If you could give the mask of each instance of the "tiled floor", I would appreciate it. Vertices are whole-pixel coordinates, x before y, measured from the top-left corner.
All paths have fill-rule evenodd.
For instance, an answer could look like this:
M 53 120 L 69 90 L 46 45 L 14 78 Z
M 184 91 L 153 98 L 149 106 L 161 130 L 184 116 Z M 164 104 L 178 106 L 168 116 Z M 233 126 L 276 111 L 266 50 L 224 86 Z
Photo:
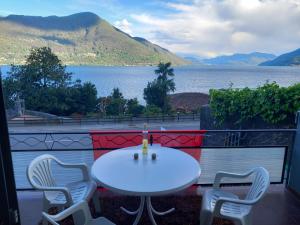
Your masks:
M 267 194 L 263 201 L 254 208 L 254 219 L 253 221 L 255 225 L 300 225 L 300 200 L 299 196 L 297 197 L 292 193 L 288 190 L 282 190 L 274 188 L 272 191 Z
M 300 198 L 293 193 L 287 189 L 282 185 L 271 185 L 268 192 L 262 201 L 257 204 L 253 209 L 253 225 L 300 225 Z M 241 196 L 247 191 L 247 187 L 231 187 L 227 188 L 234 192 Z
M 253 210 L 253 225 L 300 225 L 300 198 L 297 197 L 282 185 L 271 185 L 270 189 L 264 199 L 255 206 Z M 26 191 L 18 193 L 20 212 L 21 210 L 21 217 L 22 225 L 36 225 L 41 218 L 42 202 L 42 194 L 39 192 L 32 192 Z M 236 186 L 234 187 L 224 187 L 227 189 L 241 196 L 245 195 L 248 187 L 244 186 Z M 179 193 L 179 195 L 196 195 L 195 187 L 185 192 Z M 207 188 L 200 188 L 200 195 L 205 189 Z

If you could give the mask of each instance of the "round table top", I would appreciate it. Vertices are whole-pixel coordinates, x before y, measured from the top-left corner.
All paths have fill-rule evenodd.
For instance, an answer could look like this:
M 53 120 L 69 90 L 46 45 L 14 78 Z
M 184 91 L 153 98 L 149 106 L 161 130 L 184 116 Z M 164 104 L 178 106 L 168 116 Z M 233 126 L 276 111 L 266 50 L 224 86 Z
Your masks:
M 201 172 L 199 164 L 194 158 L 182 151 L 157 145 L 149 146 L 147 155 L 142 155 L 142 146 L 135 146 L 112 151 L 103 155 L 94 162 L 91 171 L 92 176 L 98 183 L 104 187 L 122 194 L 141 196 L 151 196 L 167 194 L 182 190 L 197 182 Z M 153 161 L 151 157 L 152 153 L 156 153 L 157 159 Z M 134 160 L 134 153 L 138 153 L 139 157 L 138 160 Z

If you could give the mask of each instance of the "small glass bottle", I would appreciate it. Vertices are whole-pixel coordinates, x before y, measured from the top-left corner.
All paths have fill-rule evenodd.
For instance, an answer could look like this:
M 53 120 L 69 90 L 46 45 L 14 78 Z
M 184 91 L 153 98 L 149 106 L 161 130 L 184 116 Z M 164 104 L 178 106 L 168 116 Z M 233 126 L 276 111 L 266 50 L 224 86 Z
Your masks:
M 148 135 L 147 126 L 145 122 L 144 127 L 143 133 L 142 148 L 142 152 L 145 156 L 148 152 Z

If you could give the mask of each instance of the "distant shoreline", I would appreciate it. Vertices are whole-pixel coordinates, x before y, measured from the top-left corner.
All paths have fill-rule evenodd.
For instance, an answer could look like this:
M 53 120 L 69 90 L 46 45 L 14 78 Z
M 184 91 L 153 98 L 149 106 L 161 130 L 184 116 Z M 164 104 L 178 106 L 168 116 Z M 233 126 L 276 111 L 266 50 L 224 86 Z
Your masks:
M 191 64 L 173 65 L 171 66 L 174 67 L 183 67 L 188 66 L 195 67 L 199 66 L 208 67 L 237 67 L 241 68 L 258 67 L 264 67 L 269 68 L 267 67 L 275 68 L 279 68 L 288 67 L 295 68 L 300 67 L 300 65 L 296 65 L 280 66 L 274 66 L 254 65 L 240 65 L 224 64 L 220 65 L 208 64 L 197 64 L 189 63 Z M 146 64 L 126 65 L 112 65 L 92 64 L 81 64 L 83 65 L 77 64 L 63 64 L 69 67 L 71 66 L 76 67 L 117 67 L 157 67 L 157 65 L 155 64 Z M 5 66 L 10 66 L 13 64 L 0 64 L 0 67 Z M 15 64 L 15 65 L 19 66 L 25 64 Z

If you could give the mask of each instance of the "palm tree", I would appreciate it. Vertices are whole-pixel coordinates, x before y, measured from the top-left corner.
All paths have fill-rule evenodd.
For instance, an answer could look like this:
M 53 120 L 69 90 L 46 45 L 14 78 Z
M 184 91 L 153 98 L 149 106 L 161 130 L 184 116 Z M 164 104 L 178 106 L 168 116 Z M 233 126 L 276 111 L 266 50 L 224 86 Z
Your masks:
M 155 105 L 160 108 L 161 108 L 164 113 L 168 112 L 170 108 L 168 94 L 175 91 L 175 84 L 174 80 L 169 77 L 174 77 L 174 70 L 171 66 L 171 62 L 167 62 L 169 63 L 159 63 L 158 67 L 155 71 L 155 74 L 159 75 L 158 76 L 154 81 L 148 83 L 148 85 L 144 90 L 144 98 L 146 101 L 148 105 Z
M 157 69 L 155 70 L 155 74 L 159 75 L 158 76 L 157 80 L 161 85 L 162 88 L 165 92 L 167 94 L 170 92 L 174 92 L 175 90 L 175 83 L 173 79 L 169 79 L 169 77 L 174 77 L 174 70 L 175 69 L 171 68 L 171 62 L 166 63 L 162 63 L 160 62 Z
M 171 68 L 171 62 L 165 63 L 160 62 L 158 65 L 158 68 L 154 71 L 156 72 L 154 73 L 158 75 L 158 79 L 161 79 L 166 80 L 168 76 L 173 77 L 174 75 L 174 70 L 175 69 Z

